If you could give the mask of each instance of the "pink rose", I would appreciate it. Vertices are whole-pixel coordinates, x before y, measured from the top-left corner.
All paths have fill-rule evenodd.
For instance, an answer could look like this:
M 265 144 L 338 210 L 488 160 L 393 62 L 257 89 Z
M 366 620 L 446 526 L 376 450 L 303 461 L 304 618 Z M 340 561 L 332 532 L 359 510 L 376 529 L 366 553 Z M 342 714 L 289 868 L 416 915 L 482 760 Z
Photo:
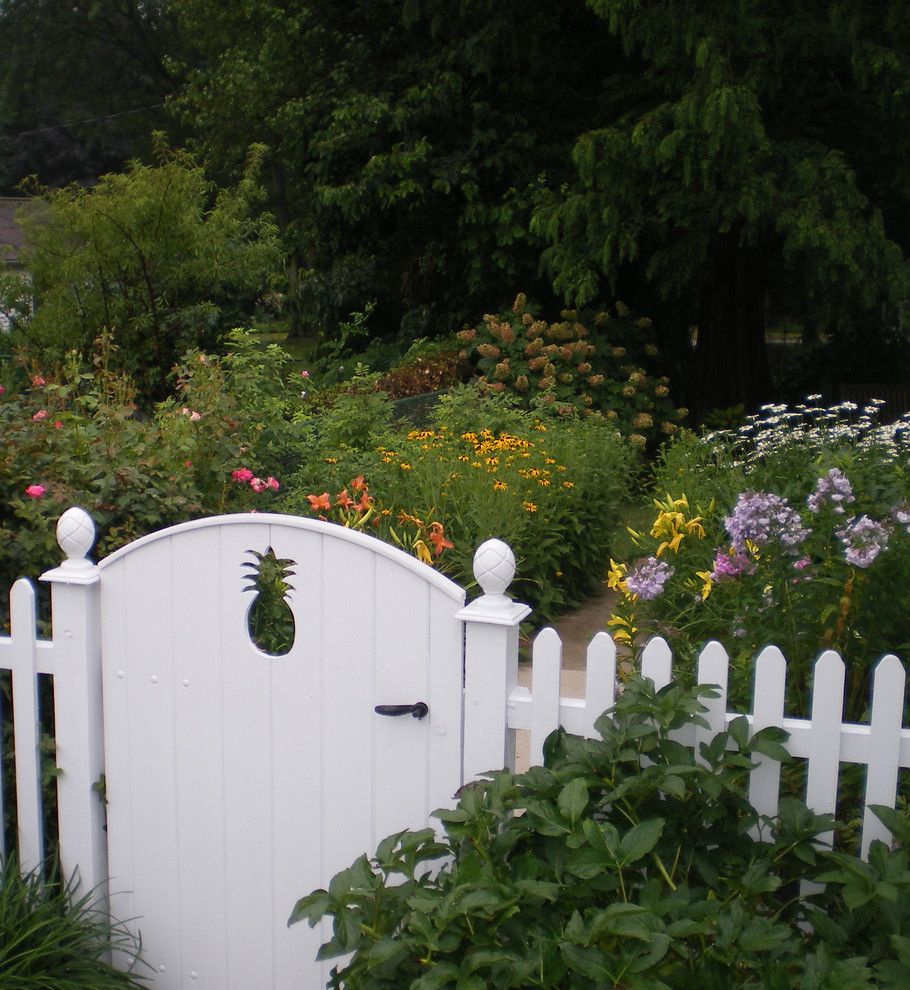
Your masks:
M 46 384 L 45 379 L 39 375 L 34 375 L 31 380 L 33 387 L 41 387 Z
M 306 379 L 310 377 L 310 373 L 309 371 L 304 369 L 300 371 L 300 377 Z
M 254 476 L 249 483 L 251 488 L 257 493 L 263 492 L 267 486 L 266 482 L 259 478 Z
M 43 420 L 46 418 L 48 414 L 46 410 L 40 409 L 32 416 L 32 420 L 36 422 Z
M 53 427 L 56 429 L 60 429 L 63 427 L 63 423 L 58 420 L 53 423 Z
M 0 386 L 0 395 L 4 394 L 5 393 L 5 389 L 1 384 Z
M 192 411 L 189 417 L 191 421 L 197 421 L 201 419 L 202 415 L 196 411 Z
M 25 490 L 26 495 L 33 499 L 38 499 L 44 496 L 46 490 L 45 486 L 38 484 L 34 484 L 27 487 Z
M 279 490 L 280 485 L 278 481 L 273 476 L 269 476 L 266 481 L 266 487 L 274 491 Z
M 253 479 L 253 473 L 247 467 L 242 467 L 232 472 L 232 479 L 236 482 L 245 484 L 249 482 Z

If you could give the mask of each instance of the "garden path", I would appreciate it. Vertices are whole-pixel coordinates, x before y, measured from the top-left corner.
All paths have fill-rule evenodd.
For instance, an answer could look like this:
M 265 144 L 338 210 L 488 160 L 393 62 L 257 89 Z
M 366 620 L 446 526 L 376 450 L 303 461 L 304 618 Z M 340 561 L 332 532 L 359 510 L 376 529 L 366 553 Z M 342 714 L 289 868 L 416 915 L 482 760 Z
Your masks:
M 583 698 L 585 693 L 585 663 L 587 646 L 593 636 L 598 632 L 605 630 L 616 593 L 603 589 L 584 603 L 579 609 L 560 618 L 552 624 L 558 633 L 563 644 L 562 663 L 561 692 L 564 697 Z M 529 761 L 529 732 L 518 731 L 516 743 L 516 769 L 520 772 L 527 769 Z M 530 687 L 531 665 L 526 663 L 519 666 L 519 685 Z

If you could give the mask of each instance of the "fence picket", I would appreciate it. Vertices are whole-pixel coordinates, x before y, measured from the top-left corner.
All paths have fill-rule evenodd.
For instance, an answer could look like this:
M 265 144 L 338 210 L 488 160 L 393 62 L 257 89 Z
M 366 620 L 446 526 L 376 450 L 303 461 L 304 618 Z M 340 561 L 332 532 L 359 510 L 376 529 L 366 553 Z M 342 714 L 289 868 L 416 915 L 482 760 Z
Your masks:
M 871 843 L 875 838 L 890 843 L 890 833 L 869 808 L 869 804 L 894 805 L 896 796 L 905 683 L 905 670 L 895 655 L 886 655 L 875 668 L 869 740 L 869 752 L 861 846 L 861 855 L 865 858 Z
M 38 695 L 35 592 L 29 580 L 19 579 L 13 586 L 10 598 L 11 622 L 11 651 L 13 714 L 14 725 L 19 864 L 23 872 L 33 869 L 42 861 L 44 852 L 41 789 L 39 701 Z
M 641 661 L 641 676 L 646 679 L 651 679 L 656 690 L 660 690 L 672 681 L 672 654 L 669 646 L 663 638 L 655 637 L 648 642 L 643 651 Z
M 590 739 L 598 736 L 593 724 L 602 714 L 613 706 L 615 699 L 616 669 L 616 648 L 612 638 L 607 632 L 598 632 L 589 643 L 586 656 L 586 694 L 584 714 L 584 735 Z
M 698 759 L 701 744 L 710 742 L 713 737 L 726 728 L 726 713 L 729 661 L 726 651 L 718 641 L 710 641 L 699 654 L 697 669 L 697 681 L 699 685 L 714 685 L 720 689 L 717 698 L 702 698 L 701 702 L 707 709 L 702 716 L 708 722 L 708 728 L 695 726 L 695 752 Z
M 780 650 L 774 646 L 767 646 L 760 654 L 756 662 L 753 702 L 753 734 L 769 727 L 782 726 L 785 694 L 786 662 Z M 750 777 L 749 799 L 751 804 L 760 815 L 774 817 L 778 809 L 781 762 L 760 754 L 756 759 L 757 764 Z M 758 838 L 758 828 L 753 835 Z
M 549 734 L 560 726 L 560 683 L 562 644 L 557 632 L 548 626 L 541 631 L 535 639 L 533 649 L 532 694 L 533 700 L 530 754 L 532 765 L 543 763 L 543 744 Z
M 835 813 L 839 772 L 844 695 L 845 667 L 839 655 L 833 651 L 825 651 L 815 663 L 811 710 L 811 736 L 807 775 L 806 804 L 817 814 Z M 833 842 L 833 830 L 819 835 L 818 842 L 830 846 Z

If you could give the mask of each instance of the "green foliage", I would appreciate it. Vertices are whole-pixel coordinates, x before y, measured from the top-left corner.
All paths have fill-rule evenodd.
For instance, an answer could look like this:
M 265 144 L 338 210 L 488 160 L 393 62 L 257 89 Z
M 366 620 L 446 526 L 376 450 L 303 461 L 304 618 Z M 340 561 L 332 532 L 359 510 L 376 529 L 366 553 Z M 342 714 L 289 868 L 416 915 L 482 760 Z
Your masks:
M 115 950 L 138 962 L 140 943 L 123 925 L 111 921 L 102 909 L 93 905 L 94 892 L 76 896 L 74 880 L 64 881 L 55 876 L 55 867 L 50 865 L 47 876 L 37 869 L 22 877 L 16 858 L 9 857 L 0 864 L 0 972 L 3 990 L 135 990 L 146 985 L 141 971 L 125 972 L 114 968 L 106 960 L 108 952 Z
M 152 530 L 201 515 L 268 505 L 275 489 L 256 490 L 232 479 L 232 471 L 248 464 L 265 477 L 272 475 L 275 466 L 257 459 L 256 450 L 269 457 L 271 436 L 280 432 L 274 418 L 265 423 L 260 414 L 269 401 L 270 376 L 277 370 L 265 361 L 257 367 L 240 355 L 220 362 L 199 352 L 191 352 L 178 369 L 177 395 L 159 404 L 151 416 L 137 412 L 135 387 L 129 378 L 113 368 L 112 345 L 103 339 L 89 369 L 71 352 L 57 371 L 20 376 L 0 396 L 0 584 L 6 588 L 25 572 L 31 577 L 60 562 L 54 532 L 57 517 L 72 505 L 82 505 L 92 516 L 100 533 L 96 553 L 103 555 Z M 238 403 L 247 400 L 239 381 L 261 398 L 245 410 Z
M 631 269 L 641 273 L 674 308 L 681 323 L 699 326 L 694 394 L 724 406 L 766 400 L 769 384 L 764 334 L 766 316 L 797 319 L 815 329 L 833 332 L 857 323 L 874 328 L 900 323 L 899 308 L 908 295 L 906 216 L 910 193 L 904 161 L 908 106 L 895 96 L 907 87 L 907 20 L 904 0 L 862 8 L 838 2 L 755 3 L 710 7 L 670 1 L 657 10 L 630 0 L 590 0 L 589 4 L 635 60 L 614 74 L 604 92 L 599 119 L 577 136 L 573 156 L 577 176 L 538 208 L 531 227 L 549 242 L 543 260 L 559 291 L 577 306 L 595 298 Z M 901 134 L 897 147 L 891 141 L 892 129 Z
M 259 293 L 279 262 L 273 224 L 267 215 L 251 216 L 260 196 L 257 179 L 263 149 L 252 149 L 239 185 L 218 192 L 191 156 L 159 146 L 157 166 L 133 163 L 125 173 L 103 176 L 91 190 L 75 185 L 56 190 L 40 189 L 20 217 L 29 242 L 21 258 L 31 274 L 37 307 L 33 314 L 19 307 L 16 334 L 36 355 L 59 360 L 67 349 L 87 350 L 101 333 L 111 333 L 117 346 L 119 367 L 132 376 L 146 405 L 166 394 L 166 378 L 177 358 L 191 347 L 211 347 Z
M 333 937 L 321 950 L 322 959 L 354 953 L 333 970 L 330 986 L 359 990 L 408 987 L 549 987 L 558 990 L 611 987 L 644 990 L 701 987 L 899 987 L 910 973 L 904 929 L 910 918 L 910 873 L 906 851 L 874 843 L 867 865 L 850 856 L 822 851 L 813 840 L 832 825 L 830 816 L 815 816 L 799 800 L 783 798 L 776 820 L 759 819 L 747 801 L 748 773 L 759 753 L 780 751 L 781 730 L 764 730 L 750 738 L 744 718 L 694 753 L 671 738 L 674 728 L 700 719 L 697 695 L 673 684 L 656 693 L 649 681 L 632 680 L 612 712 L 598 719 L 596 741 L 554 732 L 545 745 L 545 764 L 517 777 L 502 770 L 464 788 L 455 809 L 436 811 L 445 838 L 430 829 L 395 834 L 381 842 L 373 858 L 363 857 L 296 905 L 289 922 L 333 920 Z M 881 815 L 903 840 L 910 829 L 906 815 L 884 810 Z M 827 884 L 822 893 L 800 900 L 799 881 L 816 878 Z M 762 842 L 751 837 L 750 828 L 760 829 Z
M 519 398 L 524 406 L 560 416 L 603 414 L 613 426 L 639 447 L 677 432 L 675 421 L 684 417 L 687 410 L 675 408 L 669 397 L 668 378 L 655 379 L 640 365 L 652 363 L 659 352 L 649 333 L 650 321 L 644 318 L 632 320 L 626 307 L 617 303 L 615 317 L 601 311 L 594 316 L 594 336 L 573 311 L 564 311 L 559 322 L 550 324 L 535 317 L 523 293 L 518 294 L 510 312 L 495 316 L 489 313 L 475 329 L 465 328 L 456 337 L 464 346 L 460 356 L 475 362 L 483 377 L 485 391 L 507 392 Z
M 872 405 L 861 415 L 844 406 L 831 408 L 770 406 L 737 429 L 683 435 L 666 447 L 655 471 L 656 511 L 632 538 L 635 546 L 624 563 L 614 564 L 608 581 L 620 593 L 611 621 L 615 638 L 638 647 L 654 635 L 663 635 L 691 672 L 695 655 L 710 638 L 722 641 L 733 659 L 731 689 L 739 704 L 749 704 L 753 656 L 768 643 L 780 647 L 789 663 L 788 701 L 794 713 L 807 714 L 811 667 L 822 649 L 837 649 L 848 666 L 847 718 L 864 720 L 873 666 L 884 653 L 905 653 L 910 646 L 910 622 L 890 589 L 904 584 L 910 574 L 910 479 L 906 470 L 907 446 L 906 422 L 878 427 Z M 661 581 L 642 584 L 643 572 L 661 570 Z
M 436 0 L 373 0 L 369 3 L 329 2 L 302 7 L 266 0 L 227 5 L 215 0 L 174 0 L 171 5 L 199 52 L 187 65 L 184 85 L 174 104 L 214 161 L 230 174 L 239 168 L 241 150 L 252 140 L 269 146 L 269 196 L 289 255 L 288 296 L 306 320 L 329 331 L 367 300 L 377 300 L 377 327 L 388 334 L 402 327 L 410 337 L 447 333 L 501 295 L 501 285 L 520 282 L 546 292 L 537 275 L 539 244 L 528 228 L 533 202 L 547 182 L 569 172 L 568 141 L 590 118 L 596 91 L 590 79 L 619 49 L 604 33 L 591 37 L 598 20 L 580 4 L 471 1 L 453 6 Z
M 175 57 L 189 39 L 179 37 L 169 3 L 158 0 L 5 0 L 0 6 L 0 29 L 6 50 L 0 69 L 0 190 L 10 195 L 22 179 L 34 175 L 45 185 L 56 187 L 76 181 L 91 182 L 101 174 L 121 168 L 125 161 L 148 154 L 151 132 L 167 124 L 162 102 L 175 83 L 166 63 L 166 56 Z
M 454 547 L 430 558 L 453 579 L 467 587 L 473 584 L 472 559 L 478 544 L 493 536 L 508 541 L 519 563 L 512 593 L 534 607 L 536 621 L 545 621 L 592 591 L 604 563 L 611 522 L 628 491 L 638 466 L 636 451 L 606 421 L 557 419 L 543 422 L 497 397 L 480 395 L 474 387 L 463 387 L 443 396 L 432 415 L 433 427 L 421 430 L 386 430 L 379 448 L 367 446 L 375 436 L 365 422 L 346 446 L 322 446 L 329 456 L 305 466 L 292 480 L 291 491 L 281 505 L 300 514 L 312 511 L 310 498 L 324 494 L 331 502 L 354 475 L 365 474 L 379 511 L 370 531 L 400 544 L 390 531 L 435 522 Z M 326 437 L 324 419 L 343 414 L 336 408 L 317 419 L 316 430 Z

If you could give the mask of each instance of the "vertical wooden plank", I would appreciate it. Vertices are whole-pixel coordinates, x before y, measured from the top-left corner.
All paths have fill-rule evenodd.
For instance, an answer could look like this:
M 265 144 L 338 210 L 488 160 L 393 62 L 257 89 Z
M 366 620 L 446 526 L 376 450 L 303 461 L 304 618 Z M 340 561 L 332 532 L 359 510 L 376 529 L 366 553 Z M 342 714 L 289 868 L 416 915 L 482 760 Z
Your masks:
M 228 887 L 225 871 L 223 738 L 225 733 L 221 666 L 218 653 L 222 624 L 219 572 L 233 563 L 222 560 L 218 529 L 210 528 L 185 532 L 171 541 L 170 572 L 166 578 L 172 590 L 173 677 L 170 685 L 174 739 L 177 861 L 171 866 L 180 874 L 177 886 L 181 948 L 180 985 L 208 990 L 227 987 L 226 949 L 226 910 Z
M 840 762 L 841 729 L 843 714 L 845 667 L 839 655 L 833 651 L 825 651 L 816 662 L 814 669 L 811 715 L 811 734 L 807 776 L 806 805 L 817 814 L 835 813 Z M 819 835 L 818 843 L 830 846 L 833 842 L 833 830 Z
M 132 788 L 144 786 L 144 782 L 134 781 L 131 771 L 132 734 L 129 713 L 131 677 L 129 671 L 127 620 L 127 584 L 124 560 L 102 571 L 100 591 L 100 606 L 102 629 L 102 660 L 107 836 L 109 860 L 109 900 L 112 917 L 131 920 L 129 925 L 134 932 L 140 923 L 135 901 L 136 883 L 133 870 Z M 129 959 L 115 958 L 115 963 L 125 968 L 129 965 Z
M 774 646 L 769 646 L 762 650 L 756 661 L 753 700 L 753 734 L 767 728 L 782 725 L 785 695 L 786 661 L 780 650 Z M 755 768 L 750 775 L 749 798 L 754 809 L 761 815 L 773 817 L 777 814 L 779 798 L 780 762 L 763 755 L 757 755 Z M 753 838 L 759 838 L 759 831 L 757 827 L 753 830 Z
M 433 586 L 430 590 L 430 624 L 429 681 L 430 729 L 428 763 L 428 813 L 440 807 L 452 807 L 455 802 L 454 794 L 464 781 L 462 774 L 462 736 L 464 671 L 463 624 L 455 616 L 463 605 L 463 594 L 458 601 Z
M 586 669 L 585 737 L 594 738 L 599 736 L 593 724 L 602 714 L 613 707 L 615 700 L 616 672 L 616 647 L 612 638 L 607 632 L 599 632 L 592 639 L 587 648 Z
M 254 559 L 247 551 L 265 552 L 271 535 L 266 522 L 220 526 L 221 566 L 217 577 L 224 611 L 220 635 L 220 649 L 224 729 L 223 742 L 224 779 L 223 794 L 225 848 L 227 989 L 236 990 L 253 986 L 273 986 L 272 952 L 274 928 L 286 920 L 275 917 L 272 886 L 274 870 L 273 827 L 273 795 L 276 784 L 271 719 L 273 711 L 273 669 L 279 661 L 260 652 L 248 636 L 246 616 L 253 602 L 252 592 L 243 593 L 245 583 L 241 562 Z
M 869 808 L 870 804 L 894 806 L 896 796 L 905 688 L 905 670 L 896 656 L 887 654 L 877 665 L 874 676 L 864 814 L 861 844 L 861 855 L 865 859 L 872 841 L 878 839 L 888 844 L 891 840 L 891 834 Z
M 276 783 L 272 795 L 272 838 L 274 853 L 271 864 L 275 923 L 272 929 L 276 988 L 326 984 L 329 966 L 314 962 L 320 944 L 330 936 L 329 926 L 313 929 L 307 924 L 299 924 L 288 930 L 285 922 L 298 898 L 323 885 L 322 866 L 323 855 L 322 814 L 320 803 L 323 750 L 323 659 L 321 595 L 315 592 L 324 586 L 322 570 L 322 537 L 317 533 L 272 524 L 269 540 L 279 558 L 293 560 L 288 599 L 294 615 L 295 639 L 290 653 L 272 662 L 273 706 L 271 721 L 273 763 Z
M 422 577 L 377 554 L 375 562 L 376 574 L 375 609 L 370 620 L 374 623 L 375 685 L 374 704 L 412 704 L 420 701 L 429 702 L 429 588 Z M 411 716 L 389 717 L 371 713 L 376 760 L 373 777 L 375 799 L 374 822 L 375 838 L 380 839 L 393 832 L 425 823 L 427 812 L 427 752 L 430 738 L 431 714 L 420 720 Z
M 543 765 L 543 748 L 546 738 L 559 727 L 559 721 L 561 661 L 562 644 L 557 632 L 552 627 L 546 627 L 536 635 L 532 650 L 532 711 L 530 749 L 530 766 Z
M 643 678 L 651 679 L 657 691 L 669 684 L 672 678 L 672 654 L 669 646 L 662 637 L 654 637 L 647 644 L 642 652 L 641 669 L 641 674 Z
M 707 710 L 701 715 L 708 722 L 708 728 L 696 726 L 694 735 L 696 760 L 700 758 L 700 748 L 702 743 L 709 743 L 713 737 L 724 730 L 726 725 L 727 686 L 728 680 L 729 662 L 727 654 L 722 645 L 716 641 L 711 641 L 704 647 L 699 657 L 697 669 L 697 684 L 702 685 L 714 685 L 720 689 L 718 697 L 701 699 Z
M 10 599 L 11 622 L 12 697 L 13 701 L 19 865 L 24 874 L 42 863 L 44 850 L 41 784 L 38 682 L 36 666 L 36 634 L 35 591 L 30 582 L 20 578 L 13 586 Z
M 323 586 L 321 594 L 323 641 L 323 754 L 321 804 L 324 851 L 321 882 L 324 886 L 337 871 L 350 865 L 357 856 L 374 851 L 376 838 L 372 810 L 375 801 L 374 778 L 376 717 L 372 707 L 382 701 L 376 698 L 373 667 L 374 635 L 371 618 L 375 613 L 375 582 L 374 555 L 363 547 L 325 536 L 323 540 Z
M 171 537 L 150 543 L 118 561 L 119 580 L 123 581 L 124 632 L 123 651 L 118 657 L 105 650 L 105 662 L 115 666 L 104 674 L 125 683 L 129 747 L 122 760 L 109 765 L 109 774 L 128 778 L 112 780 L 112 800 L 127 787 L 131 809 L 129 834 L 119 833 L 109 821 L 108 832 L 111 847 L 125 846 L 116 859 L 129 858 L 135 893 L 132 902 L 146 955 L 162 988 L 180 987 L 181 935 L 178 863 L 177 806 L 172 617 L 173 613 Z M 107 736 L 115 750 L 124 747 L 124 740 Z M 110 579 L 106 570 L 102 583 Z

